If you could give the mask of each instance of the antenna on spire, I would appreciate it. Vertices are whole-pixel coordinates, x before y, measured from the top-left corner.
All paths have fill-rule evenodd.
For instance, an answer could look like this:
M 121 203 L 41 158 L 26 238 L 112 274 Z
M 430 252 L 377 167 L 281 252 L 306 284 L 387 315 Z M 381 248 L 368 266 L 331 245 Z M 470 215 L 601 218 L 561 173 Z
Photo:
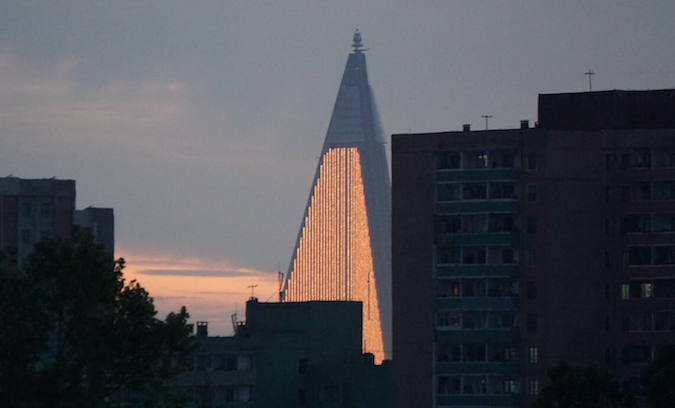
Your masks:
M 361 35 L 358 29 L 357 28 L 353 36 L 353 41 L 352 48 L 353 46 L 355 52 L 357 53 L 365 51 L 367 51 L 367 49 L 363 49 Z

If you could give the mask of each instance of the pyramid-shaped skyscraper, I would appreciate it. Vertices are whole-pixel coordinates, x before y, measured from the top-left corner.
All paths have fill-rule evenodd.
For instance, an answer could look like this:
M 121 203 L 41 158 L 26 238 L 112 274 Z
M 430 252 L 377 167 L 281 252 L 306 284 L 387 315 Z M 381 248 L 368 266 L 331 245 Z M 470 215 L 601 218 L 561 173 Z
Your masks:
M 380 362 L 391 349 L 391 263 L 390 250 L 391 188 L 383 134 L 372 91 L 368 81 L 365 56 L 358 31 L 353 35 L 353 52 L 349 55 L 303 218 L 282 294 L 283 301 L 299 301 L 322 300 L 333 301 L 346 300 L 363 302 L 364 352 L 373 353 Z

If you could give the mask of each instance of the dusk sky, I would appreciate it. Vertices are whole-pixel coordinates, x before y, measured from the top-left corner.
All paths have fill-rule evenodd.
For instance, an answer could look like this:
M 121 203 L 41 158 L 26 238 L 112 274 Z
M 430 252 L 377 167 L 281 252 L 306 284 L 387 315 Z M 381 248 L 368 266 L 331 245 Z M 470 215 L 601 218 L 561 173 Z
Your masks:
M 568 0 L 316 1 L 137 1 L 4 1 L 0 2 L 0 177 L 76 179 L 78 207 L 114 207 L 116 219 L 116 256 L 127 259 L 127 278 L 136 279 L 149 291 L 162 315 L 185 304 L 195 320 L 209 320 L 211 334 L 230 334 L 229 316 L 238 307 L 240 318 L 252 284 L 258 284 L 255 294 L 263 301 L 276 298 L 277 268 L 287 270 L 355 28 L 362 32 L 371 84 L 374 89 L 385 134 L 460 130 L 465 122 L 480 130 L 486 126 L 480 115 L 491 115 L 490 128 L 515 128 L 521 120 L 536 121 L 537 94 L 588 91 L 587 70 L 593 69 L 593 90 L 675 88 L 675 1 Z

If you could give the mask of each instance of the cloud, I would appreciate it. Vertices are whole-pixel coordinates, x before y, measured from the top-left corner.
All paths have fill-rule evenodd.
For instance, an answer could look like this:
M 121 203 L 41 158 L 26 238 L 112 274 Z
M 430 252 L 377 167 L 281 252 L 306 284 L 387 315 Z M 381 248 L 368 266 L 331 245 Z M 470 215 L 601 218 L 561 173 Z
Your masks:
M 220 271 L 214 270 L 174 270 L 152 269 L 143 269 L 138 272 L 143 275 L 177 276 L 208 277 L 220 277 L 225 278 L 247 276 L 248 274 L 242 271 L 232 271 L 224 270 Z
M 124 256 L 126 263 L 124 274 L 127 281 L 136 280 L 148 291 L 153 298 L 160 316 L 179 309 L 185 305 L 193 321 L 210 321 L 210 333 L 217 335 L 227 335 L 231 333 L 231 321 L 229 316 L 237 311 L 243 319 L 244 304 L 251 295 L 251 286 L 255 286 L 253 294 L 262 301 L 276 301 L 278 297 L 278 281 L 277 274 L 236 265 L 226 259 L 211 259 L 157 251 L 144 253 L 121 247 L 116 252 Z

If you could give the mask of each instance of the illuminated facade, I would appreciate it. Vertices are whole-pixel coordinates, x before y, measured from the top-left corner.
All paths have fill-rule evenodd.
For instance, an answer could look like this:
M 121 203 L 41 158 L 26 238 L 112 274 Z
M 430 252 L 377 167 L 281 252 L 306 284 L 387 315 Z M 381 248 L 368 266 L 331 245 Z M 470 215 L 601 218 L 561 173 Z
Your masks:
M 385 358 L 385 350 L 390 350 L 391 316 L 390 239 L 390 182 L 382 132 L 371 89 L 368 83 L 365 55 L 362 48 L 359 31 L 354 36 L 353 52 L 349 56 L 296 244 L 282 295 L 284 301 L 342 300 L 363 302 L 363 351 L 373 353 L 378 362 Z

